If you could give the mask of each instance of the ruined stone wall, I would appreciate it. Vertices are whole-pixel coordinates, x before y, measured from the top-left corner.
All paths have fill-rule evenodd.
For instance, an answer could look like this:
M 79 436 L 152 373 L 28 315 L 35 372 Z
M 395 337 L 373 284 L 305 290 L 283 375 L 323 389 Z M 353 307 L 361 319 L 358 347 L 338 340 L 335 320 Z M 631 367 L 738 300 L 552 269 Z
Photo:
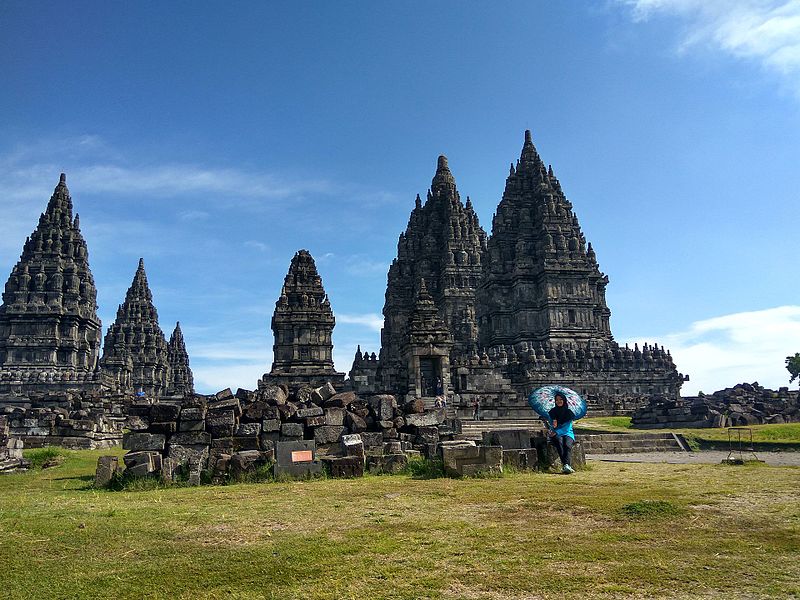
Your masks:
M 744 383 L 707 395 L 672 399 L 657 397 L 650 400 L 648 404 L 635 411 L 632 421 L 634 427 L 644 429 L 683 427 L 693 428 L 742 426 L 773 423 L 800 422 L 800 401 L 797 391 L 790 391 L 785 386 L 776 391 L 764 388 L 757 383 L 750 384 Z
M 23 441 L 26 448 L 35 448 L 47 446 L 59 446 L 71 449 L 95 449 L 112 447 L 121 444 L 123 430 L 126 425 L 126 406 L 132 402 L 133 396 L 110 396 L 103 393 L 82 391 L 72 393 L 64 392 L 0 398 L 0 415 L 6 416 L 10 435 Z
M 304 387 L 290 394 L 284 386 L 266 386 L 256 391 L 238 390 L 235 396 L 229 389 L 209 397 L 195 395 L 180 404 L 137 402 L 130 407 L 129 432 L 124 436 L 123 447 L 128 451 L 124 460 L 128 473 L 139 476 L 156 475 L 170 481 L 181 476 L 198 485 L 204 472 L 214 481 L 219 482 L 259 464 L 281 463 L 281 443 L 292 442 L 315 458 L 306 462 L 312 464 L 318 460 L 332 460 L 339 468 L 338 458 L 347 458 L 348 435 L 357 434 L 368 465 L 398 464 L 397 455 L 415 451 L 430 456 L 435 455 L 440 438 L 451 439 L 455 432 L 446 422 L 444 410 L 426 411 L 421 401 L 399 406 L 393 395 L 358 396 L 353 391 L 338 393 L 329 383 L 316 389 Z M 356 468 L 348 462 L 348 469 Z

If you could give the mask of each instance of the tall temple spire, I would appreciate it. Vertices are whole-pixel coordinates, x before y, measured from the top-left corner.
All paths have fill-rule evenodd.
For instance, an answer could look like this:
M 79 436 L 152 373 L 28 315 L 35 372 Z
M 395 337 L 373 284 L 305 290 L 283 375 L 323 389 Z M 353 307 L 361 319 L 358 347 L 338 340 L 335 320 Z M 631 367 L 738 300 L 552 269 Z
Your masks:
M 384 389 L 390 390 L 406 384 L 405 365 L 401 350 L 409 334 L 409 322 L 417 299 L 414 292 L 423 278 L 433 304 L 451 333 L 453 355 L 465 354 L 474 344 L 474 294 L 481 272 L 482 255 L 486 244 L 486 234 L 479 224 L 470 200 L 466 206 L 462 202 L 446 157 L 438 156 L 436 170 L 427 200 L 422 207 L 417 201 L 405 232 L 401 234 L 398 243 L 398 254 L 389 269 L 386 297 L 383 313 L 385 318 L 381 338 L 380 379 Z
M 304 384 L 314 384 L 321 385 L 329 380 L 336 386 L 344 381 L 344 373 L 335 372 L 332 355 L 332 333 L 335 323 L 333 312 L 313 258 L 307 250 L 301 249 L 293 257 L 280 294 L 271 323 L 274 339 L 274 359 L 271 371 L 264 379 L 294 387 Z
M 193 374 L 189 365 L 189 357 L 185 345 L 184 337 L 180 326 L 180 322 L 177 322 L 174 330 L 169 340 L 168 345 L 169 381 L 167 391 L 168 394 L 185 396 L 194 392 L 193 381 Z
M 137 270 L 123 302 L 118 308 L 117 317 L 105 336 L 102 369 L 116 381 L 119 389 L 126 392 L 143 392 L 149 396 L 156 397 L 166 393 L 169 380 L 169 364 L 167 342 L 158 322 L 158 317 L 146 276 L 143 259 L 140 258 Z
M 551 170 L 546 169 L 533 144 L 530 132 L 526 131 L 518 168 L 509 174 L 503 196 L 494 218 L 481 285 L 477 294 L 480 345 L 490 348 L 502 345 L 515 345 L 523 342 L 536 343 L 585 342 L 591 339 L 599 343 L 612 340 L 609 322 L 610 311 L 605 302 L 606 277 L 600 272 L 593 254 L 587 253 L 586 242 L 570 203 L 564 195 Z M 508 298 L 518 298 L 516 305 L 510 305 Z
M 13 269 L 5 285 L 0 308 L 0 383 L 0 391 L 11 384 L 33 389 L 44 387 L 43 380 L 49 384 L 72 387 L 84 385 L 93 380 L 98 358 L 102 324 L 97 316 L 96 288 L 88 263 L 88 251 L 77 220 L 72 217 L 72 201 L 66 183 L 66 176 L 62 173 L 44 212 L 40 216 L 37 227 L 26 240 L 19 260 Z

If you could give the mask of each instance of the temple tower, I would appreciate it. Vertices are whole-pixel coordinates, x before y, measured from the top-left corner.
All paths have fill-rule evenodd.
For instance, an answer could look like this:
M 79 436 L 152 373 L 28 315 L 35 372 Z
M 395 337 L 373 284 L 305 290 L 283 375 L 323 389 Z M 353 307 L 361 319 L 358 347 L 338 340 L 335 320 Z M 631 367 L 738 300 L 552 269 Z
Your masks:
M 119 390 L 125 392 L 142 392 L 151 397 L 157 397 L 166 393 L 169 380 L 169 366 L 167 342 L 158 322 L 158 317 L 146 276 L 143 260 L 140 258 L 138 267 L 123 304 L 119 306 L 115 322 L 109 328 L 104 341 L 104 350 L 101 364 L 103 371 L 113 378 Z
M 477 292 L 477 312 L 480 347 L 521 346 L 524 342 L 535 345 L 567 343 L 600 347 L 613 340 L 609 323 L 610 311 L 606 304 L 605 291 L 608 279 L 600 270 L 591 244 L 587 245 L 576 216 L 551 168 L 545 166 L 532 143 L 530 131 L 526 131 L 522 152 L 516 166 L 512 165 L 503 196 L 493 220 L 492 231 L 484 264 L 483 278 Z
M 45 391 L 52 388 L 79 388 L 93 383 L 98 360 L 102 324 L 97 316 L 96 287 L 89 267 L 87 246 L 80 230 L 79 217 L 72 215 L 73 205 L 63 172 L 45 211 L 41 215 L 37 226 L 25 243 L 19 260 L 13 269 L 5 285 L 0 308 L 0 392 Z
M 402 353 L 405 364 L 407 380 L 399 384 L 397 393 L 408 394 L 408 399 L 437 396 L 437 383 L 441 380 L 443 392 L 450 389 L 450 355 L 453 345 L 451 333 L 443 320 L 427 288 L 425 280 L 421 279 L 419 283 L 414 306 L 408 326 L 408 334 L 402 346 Z
M 405 232 L 399 236 L 397 257 L 390 265 L 384 309 L 384 326 L 382 330 L 379 373 L 380 385 L 384 390 L 395 390 L 398 386 L 405 387 L 408 366 L 402 355 L 402 349 L 408 341 L 409 325 L 416 303 L 415 291 L 419 289 L 420 280 L 424 279 L 429 296 L 449 332 L 454 356 L 468 355 L 475 351 L 477 338 L 477 323 L 475 317 L 475 291 L 482 273 L 482 255 L 486 246 L 486 234 L 480 226 L 469 197 L 463 205 L 445 156 L 439 156 L 437 169 L 424 205 L 418 195 Z
M 335 321 L 329 300 L 324 289 L 313 258 L 307 250 L 299 250 L 293 257 L 280 294 L 271 323 L 274 338 L 272 370 L 263 380 L 272 383 L 283 383 L 292 388 L 304 385 L 321 385 L 328 381 L 340 387 L 344 380 L 344 373 L 335 372 L 332 356 L 332 333 Z
M 177 395 L 182 396 L 194 393 L 193 376 L 189 363 L 189 357 L 185 345 L 185 341 L 178 321 L 174 330 L 169 340 L 167 350 L 168 354 L 169 376 L 167 391 L 168 395 Z

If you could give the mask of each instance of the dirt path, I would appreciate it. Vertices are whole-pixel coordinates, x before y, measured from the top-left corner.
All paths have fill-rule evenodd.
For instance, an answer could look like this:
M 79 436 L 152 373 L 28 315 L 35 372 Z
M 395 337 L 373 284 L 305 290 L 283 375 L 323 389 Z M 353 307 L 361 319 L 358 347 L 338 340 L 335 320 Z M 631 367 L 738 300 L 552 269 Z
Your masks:
M 610 462 L 660 462 L 672 464 L 719 464 L 724 459 L 728 457 L 728 452 L 720 451 L 676 452 L 657 452 L 614 454 L 587 454 L 587 459 Z M 800 452 L 756 452 L 754 456 L 772 466 L 800 466 Z M 743 458 L 750 461 L 754 458 L 752 454 L 744 454 Z M 738 453 L 734 453 L 733 457 L 738 457 Z

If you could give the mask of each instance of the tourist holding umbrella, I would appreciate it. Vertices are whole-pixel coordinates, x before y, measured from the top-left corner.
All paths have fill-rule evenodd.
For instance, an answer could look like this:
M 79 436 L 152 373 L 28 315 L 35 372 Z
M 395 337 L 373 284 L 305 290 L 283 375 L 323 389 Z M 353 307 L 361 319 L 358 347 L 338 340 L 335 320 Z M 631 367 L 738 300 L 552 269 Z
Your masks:
M 567 405 L 567 400 L 565 395 L 560 392 L 556 392 L 554 397 L 555 405 L 548 413 L 553 427 L 550 431 L 551 441 L 557 450 L 563 466 L 563 473 L 568 474 L 573 473 L 575 469 L 571 468 L 572 449 L 575 440 L 573 428 L 572 424 L 575 419 L 575 415 Z
M 572 422 L 586 415 L 586 403 L 580 395 L 568 388 L 560 386 L 545 386 L 532 392 L 528 399 L 531 407 L 541 416 L 547 420 L 551 441 L 557 450 L 563 466 L 562 473 L 569 474 L 575 472 L 571 465 L 572 455 L 572 449 L 575 439 Z

